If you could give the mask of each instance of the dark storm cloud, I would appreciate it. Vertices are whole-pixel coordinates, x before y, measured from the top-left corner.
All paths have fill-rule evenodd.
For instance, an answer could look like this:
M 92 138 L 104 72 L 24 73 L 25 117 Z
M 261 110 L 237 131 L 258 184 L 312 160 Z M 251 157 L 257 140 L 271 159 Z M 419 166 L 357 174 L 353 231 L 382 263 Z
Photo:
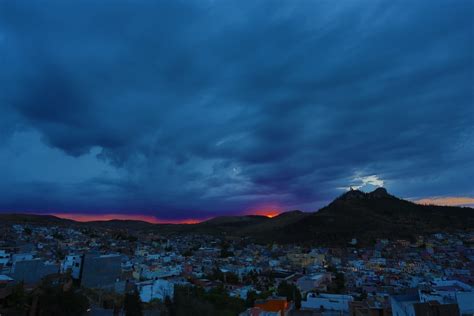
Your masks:
M 233 213 L 271 204 L 283 208 L 315 209 L 342 192 L 343 187 L 384 184 L 396 194 L 409 197 L 440 195 L 474 195 L 472 164 L 474 104 L 473 99 L 473 4 L 469 1 L 419 1 L 415 3 L 384 1 L 347 1 L 340 3 L 317 1 L 240 3 L 205 1 L 100 1 L 65 2 L 61 1 L 3 1 L 0 5 L 0 169 L 4 175 L 0 204 L 2 210 L 151 213 L 164 218 L 206 217 L 222 213 Z

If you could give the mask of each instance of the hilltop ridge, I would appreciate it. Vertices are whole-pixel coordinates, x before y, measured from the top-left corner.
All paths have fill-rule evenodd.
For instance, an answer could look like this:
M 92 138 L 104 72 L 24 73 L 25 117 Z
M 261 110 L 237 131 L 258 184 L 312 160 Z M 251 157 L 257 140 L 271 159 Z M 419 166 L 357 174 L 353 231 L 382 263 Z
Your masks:
M 10 214 L 0 214 L 0 223 L 35 223 L 55 225 L 76 225 L 123 229 L 158 231 L 164 234 L 176 234 L 193 233 L 216 234 L 253 239 L 258 242 L 299 243 L 318 243 L 330 245 L 338 245 L 346 243 L 355 237 L 362 243 L 370 243 L 376 238 L 405 238 L 412 239 L 421 234 L 446 231 L 463 230 L 474 230 L 474 209 L 467 207 L 454 207 L 416 204 L 399 198 L 387 192 L 386 188 L 378 188 L 373 191 L 366 193 L 359 190 L 351 190 L 343 194 L 317 212 L 310 213 L 297 210 L 282 213 L 272 218 L 260 215 L 226 216 L 221 216 L 196 224 L 152 224 L 147 222 L 130 220 L 118 220 L 87 222 L 77 222 L 48 215 Z

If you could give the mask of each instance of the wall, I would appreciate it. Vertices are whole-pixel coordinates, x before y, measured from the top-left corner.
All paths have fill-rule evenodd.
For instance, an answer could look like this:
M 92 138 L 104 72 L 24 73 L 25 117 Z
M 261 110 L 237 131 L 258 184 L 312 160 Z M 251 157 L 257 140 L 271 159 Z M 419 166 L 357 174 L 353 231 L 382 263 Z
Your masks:
M 101 256 L 85 254 L 82 266 L 81 286 L 92 288 L 108 288 L 113 287 L 115 282 L 121 277 L 121 255 Z

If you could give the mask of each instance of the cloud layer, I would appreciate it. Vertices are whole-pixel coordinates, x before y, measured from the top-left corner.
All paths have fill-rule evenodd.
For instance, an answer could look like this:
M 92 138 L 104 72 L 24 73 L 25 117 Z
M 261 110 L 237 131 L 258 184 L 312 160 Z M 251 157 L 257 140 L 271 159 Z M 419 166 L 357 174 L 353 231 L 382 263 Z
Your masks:
M 13 211 L 146 214 L 168 219 L 203 218 L 219 214 L 241 213 L 264 208 L 315 210 L 342 192 L 340 188 L 351 186 L 365 188 L 383 183 L 395 195 L 416 198 L 431 196 L 473 196 L 474 118 L 473 1 L 418 1 L 409 5 L 388 1 L 321 1 L 251 2 L 239 3 L 223 1 L 87 1 L 69 2 L 48 0 L 34 2 L 4 1 L 0 3 L 0 196 L 0 211 Z

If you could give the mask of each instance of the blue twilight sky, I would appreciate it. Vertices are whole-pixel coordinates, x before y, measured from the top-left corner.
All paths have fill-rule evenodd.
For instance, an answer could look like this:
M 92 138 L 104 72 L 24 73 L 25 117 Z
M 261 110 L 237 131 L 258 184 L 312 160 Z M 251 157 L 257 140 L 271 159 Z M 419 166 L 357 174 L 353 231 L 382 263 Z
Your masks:
M 459 197 L 474 199 L 474 2 L 470 0 L 382 1 L 212 1 L 124 1 L 4 0 L 0 2 L 0 212 L 150 214 L 164 219 L 205 218 L 213 215 L 296 209 L 314 211 L 352 186 L 367 190 L 383 185 L 394 194 L 409 199 Z

